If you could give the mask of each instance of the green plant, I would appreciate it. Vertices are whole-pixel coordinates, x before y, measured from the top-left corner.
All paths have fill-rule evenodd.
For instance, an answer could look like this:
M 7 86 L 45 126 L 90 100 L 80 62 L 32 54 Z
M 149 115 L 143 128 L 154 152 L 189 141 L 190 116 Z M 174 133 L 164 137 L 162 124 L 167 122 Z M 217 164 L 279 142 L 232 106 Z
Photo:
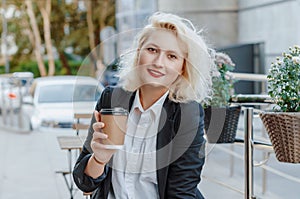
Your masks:
M 268 79 L 268 93 L 278 106 L 280 108 L 279 111 L 288 112 L 300 112 L 300 46 L 289 47 L 289 53 L 283 53 L 282 58 L 277 58 L 275 63 L 272 63 L 267 77 Z
M 213 83 L 213 91 L 214 93 L 211 100 L 210 101 L 209 105 L 213 107 L 224 107 L 229 105 L 229 101 L 230 97 L 233 93 L 233 82 L 228 73 L 229 72 L 234 70 L 235 65 L 227 54 L 219 52 L 218 51 L 215 55 L 215 63 L 217 68 L 218 74 L 214 75 L 212 79 Z

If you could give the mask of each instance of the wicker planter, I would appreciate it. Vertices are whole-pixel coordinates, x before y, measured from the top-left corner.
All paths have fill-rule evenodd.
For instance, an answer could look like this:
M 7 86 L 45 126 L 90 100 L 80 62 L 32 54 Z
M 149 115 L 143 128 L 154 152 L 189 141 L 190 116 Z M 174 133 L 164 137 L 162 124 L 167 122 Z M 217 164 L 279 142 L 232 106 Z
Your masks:
M 208 142 L 211 143 L 233 143 L 235 140 L 238 123 L 241 107 L 239 106 L 230 106 L 222 108 L 209 107 L 205 109 L 205 129 L 207 137 Z
M 260 114 L 261 121 L 262 120 L 265 127 L 269 136 L 275 152 L 277 160 L 281 162 L 296 163 L 300 163 L 300 112 L 295 113 L 291 112 L 290 113 L 268 112 L 264 112 Z

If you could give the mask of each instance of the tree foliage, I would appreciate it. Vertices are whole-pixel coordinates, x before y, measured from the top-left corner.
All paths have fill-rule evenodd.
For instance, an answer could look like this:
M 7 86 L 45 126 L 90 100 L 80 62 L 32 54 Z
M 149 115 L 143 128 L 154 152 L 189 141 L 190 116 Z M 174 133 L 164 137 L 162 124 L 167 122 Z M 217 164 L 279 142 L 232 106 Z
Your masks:
M 102 29 L 106 26 L 115 26 L 115 0 L 74 0 L 70 1 L 64 0 L 51 0 L 51 11 L 50 15 L 51 33 L 51 43 L 55 51 L 55 74 L 73 74 L 80 65 L 81 61 L 91 52 L 90 44 L 88 33 L 89 33 L 87 21 L 87 9 L 85 6 L 87 2 L 92 4 L 91 8 L 94 39 L 93 43 L 96 46 L 101 43 L 99 36 Z M 34 46 L 36 39 L 33 35 L 32 29 L 26 9 L 25 1 L 21 0 L 7 0 L 7 7 L 10 6 L 14 7 L 14 16 L 8 19 L 8 34 L 13 37 L 18 48 L 17 52 L 10 57 L 11 67 L 11 71 L 24 70 L 38 71 L 39 70 L 33 67 L 37 67 L 36 60 L 36 56 L 34 53 Z M 44 33 L 44 25 L 42 13 L 40 8 L 41 4 L 40 0 L 31 0 L 39 31 L 42 45 L 40 51 L 43 56 L 46 68 L 48 71 L 48 58 L 46 49 Z M 98 52 L 99 56 L 96 58 L 101 60 L 101 52 Z M 36 76 L 41 75 L 38 72 Z

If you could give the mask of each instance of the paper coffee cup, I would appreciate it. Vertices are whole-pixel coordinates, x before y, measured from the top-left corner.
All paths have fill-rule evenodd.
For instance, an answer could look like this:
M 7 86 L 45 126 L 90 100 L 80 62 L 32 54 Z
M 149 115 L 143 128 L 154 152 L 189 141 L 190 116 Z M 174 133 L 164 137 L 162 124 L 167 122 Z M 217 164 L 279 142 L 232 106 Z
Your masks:
M 103 129 L 103 132 L 108 135 L 107 139 L 102 140 L 102 143 L 107 146 L 105 147 L 108 149 L 120 149 L 123 147 L 127 124 L 128 111 L 123 108 L 118 107 L 114 108 L 106 109 L 101 109 L 100 112 L 101 116 L 101 120 L 105 125 Z

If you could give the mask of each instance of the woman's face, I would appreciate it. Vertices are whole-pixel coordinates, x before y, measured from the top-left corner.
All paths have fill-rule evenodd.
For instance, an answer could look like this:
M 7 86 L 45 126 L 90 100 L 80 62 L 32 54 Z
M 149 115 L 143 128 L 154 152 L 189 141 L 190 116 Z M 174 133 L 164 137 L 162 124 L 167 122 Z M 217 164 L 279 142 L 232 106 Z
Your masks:
M 138 74 L 141 79 L 142 84 L 150 85 L 155 87 L 159 87 L 168 88 L 177 78 L 183 71 L 184 57 L 186 51 L 179 41 L 174 33 L 170 31 L 164 30 L 158 30 L 152 32 L 146 40 L 139 50 L 139 54 L 137 62 L 138 66 Z

